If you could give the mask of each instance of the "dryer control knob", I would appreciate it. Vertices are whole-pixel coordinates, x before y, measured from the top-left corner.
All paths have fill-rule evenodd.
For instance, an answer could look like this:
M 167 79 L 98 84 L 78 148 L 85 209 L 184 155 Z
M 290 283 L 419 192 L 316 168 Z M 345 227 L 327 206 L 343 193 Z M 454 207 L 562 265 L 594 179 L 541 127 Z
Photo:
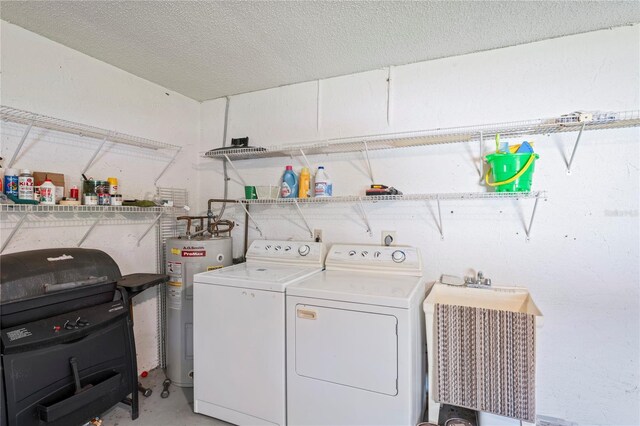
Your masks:
M 348 254 L 350 255 L 348 256 L 355 256 L 356 252 L 355 250 L 351 250 Z
M 301 256 L 305 256 L 309 254 L 310 252 L 310 247 L 307 245 L 303 245 L 299 247 L 298 252 Z
M 401 263 L 402 262 L 406 259 L 406 255 L 403 251 L 399 250 L 397 250 L 392 253 L 392 260 L 397 263 Z

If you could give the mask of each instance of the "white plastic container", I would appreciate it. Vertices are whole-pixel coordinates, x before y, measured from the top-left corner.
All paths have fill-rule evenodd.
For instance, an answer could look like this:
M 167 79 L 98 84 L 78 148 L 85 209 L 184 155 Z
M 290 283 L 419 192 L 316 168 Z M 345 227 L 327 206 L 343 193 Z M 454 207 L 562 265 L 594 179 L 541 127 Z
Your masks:
M 22 169 L 18 178 L 18 198 L 25 200 L 34 200 L 34 177 L 29 169 Z
M 56 201 L 56 196 L 55 198 L 56 190 L 56 186 L 47 178 L 40 186 L 40 204 L 45 205 L 55 205 Z
M 330 178 L 324 169 L 324 166 L 319 166 L 315 176 L 314 191 L 314 197 L 328 197 L 332 196 L 332 182 Z

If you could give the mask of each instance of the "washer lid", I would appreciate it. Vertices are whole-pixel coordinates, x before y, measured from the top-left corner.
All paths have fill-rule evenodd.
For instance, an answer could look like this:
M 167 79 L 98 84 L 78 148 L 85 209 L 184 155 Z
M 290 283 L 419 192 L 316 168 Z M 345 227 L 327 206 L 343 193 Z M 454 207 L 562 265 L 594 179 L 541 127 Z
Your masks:
M 211 271 L 199 273 L 194 275 L 194 282 L 198 283 L 236 287 L 271 291 L 284 292 L 286 287 L 289 285 L 318 272 L 322 271 L 321 267 L 283 265 L 272 263 L 250 262 L 252 263 L 244 263 Z
M 386 275 L 373 273 L 326 270 L 307 279 L 287 287 L 286 291 L 288 296 L 298 296 L 345 302 L 402 308 L 410 308 L 415 297 L 424 297 L 424 280 L 420 277 L 397 275 Z

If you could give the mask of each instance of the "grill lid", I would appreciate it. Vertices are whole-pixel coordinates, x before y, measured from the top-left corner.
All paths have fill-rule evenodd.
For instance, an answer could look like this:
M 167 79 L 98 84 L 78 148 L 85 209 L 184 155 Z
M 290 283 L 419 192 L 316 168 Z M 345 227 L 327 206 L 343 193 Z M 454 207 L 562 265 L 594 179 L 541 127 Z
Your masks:
M 0 256 L 0 303 L 36 297 L 59 291 L 116 281 L 121 278 L 119 267 L 109 255 L 102 251 L 93 249 L 71 248 L 52 248 L 14 253 Z

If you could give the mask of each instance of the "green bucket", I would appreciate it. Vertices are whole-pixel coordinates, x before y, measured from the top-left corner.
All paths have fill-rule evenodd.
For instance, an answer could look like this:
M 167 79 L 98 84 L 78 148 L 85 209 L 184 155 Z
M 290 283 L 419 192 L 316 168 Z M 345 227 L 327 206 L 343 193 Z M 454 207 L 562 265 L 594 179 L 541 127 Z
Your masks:
M 527 192 L 531 191 L 533 172 L 534 174 L 535 162 L 540 156 L 535 153 L 506 153 L 499 152 L 486 155 L 486 160 L 490 167 L 484 179 L 488 185 L 496 188 L 496 192 Z M 489 182 L 489 174 L 492 174 L 494 182 Z

